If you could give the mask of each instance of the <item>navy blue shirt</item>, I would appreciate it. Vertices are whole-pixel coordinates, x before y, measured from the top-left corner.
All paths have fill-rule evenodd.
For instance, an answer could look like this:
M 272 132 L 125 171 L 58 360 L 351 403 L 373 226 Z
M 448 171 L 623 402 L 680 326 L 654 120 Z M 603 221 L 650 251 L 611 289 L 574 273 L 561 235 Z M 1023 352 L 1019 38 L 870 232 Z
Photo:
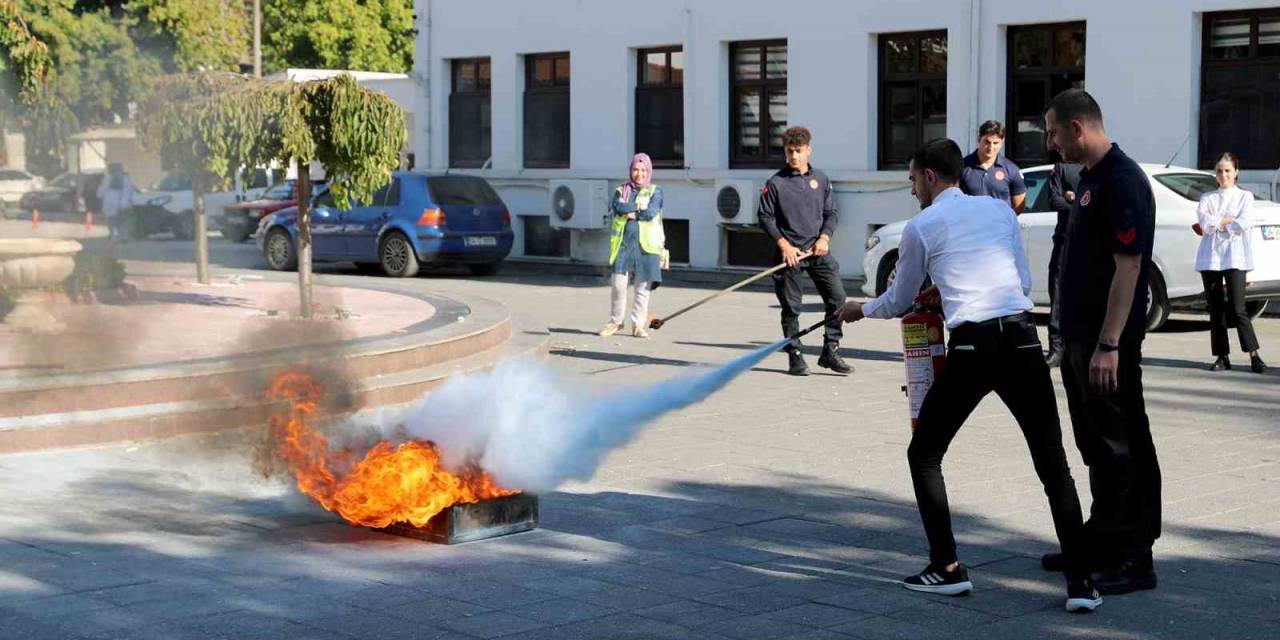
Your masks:
M 1026 188 L 1022 174 L 1016 164 L 1006 158 L 1003 154 L 999 155 L 989 168 L 984 169 L 979 162 L 976 150 L 964 158 L 959 187 L 964 193 L 973 196 L 988 196 L 1002 200 L 1012 207 L 1012 197 L 1026 194 Z
M 823 173 L 810 165 L 808 173 L 801 173 L 788 167 L 779 171 L 766 182 L 759 199 L 758 223 L 774 241 L 784 236 L 791 245 L 803 250 L 811 248 L 822 234 L 833 237 L 837 222 L 837 213 L 830 181 Z
M 1093 168 L 1082 170 L 1072 209 L 1067 221 L 1065 243 L 1063 248 L 1060 293 L 1061 331 L 1065 339 L 1093 343 L 1099 339 L 1105 316 L 1110 289 L 1115 272 L 1114 254 L 1142 255 L 1141 267 L 1133 301 L 1120 341 L 1122 346 L 1139 347 L 1145 335 L 1147 289 L 1152 259 L 1155 219 L 1155 202 L 1148 177 L 1138 164 L 1113 144 L 1111 150 Z

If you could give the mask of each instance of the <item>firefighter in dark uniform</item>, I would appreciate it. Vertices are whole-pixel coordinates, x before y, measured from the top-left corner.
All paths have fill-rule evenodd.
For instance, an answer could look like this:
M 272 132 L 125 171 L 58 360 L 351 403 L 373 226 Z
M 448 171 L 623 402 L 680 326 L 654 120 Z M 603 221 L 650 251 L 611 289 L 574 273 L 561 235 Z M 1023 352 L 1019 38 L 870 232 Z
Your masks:
M 798 334 L 803 290 L 800 278 L 801 272 L 807 273 L 823 299 L 826 316 L 831 318 L 825 329 L 823 350 L 817 364 L 840 374 L 848 374 L 854 369 L 841 358 L 838 350 L 842 332 L 841 322 L 833 316 L 846 297 L 837 262 L 830 254 L 830 240 L 837 224 L 837 214 L 831 183 L 827 176 L 809 164 L 811 135 L 805 127 L 791 127 L 782 134 L 788 165 L 769 179 L 761 191 L 757 218 L 761 227 L 778 246 L 777 262 L 786 262 L 787 267 L 773 274 L 775 290 L 781 309 L 781 322 L 784 338 Z M 800 376 L 809 375 L 809 370 L 802 355 L 800 340 L 794 340 L 785 347 L 789 358 L 788 374 Z M 812 255 L 802 257 L 806 251 Z
M 1156 206 L 1148 178 L 1139 165 L 1108 139 L 1098 103 L 1084 90 L 1070 89 L 1055 97 L 1045 115 L 1048 144 L 1066 160 L 1084 165 L 1072 210 L 1068 218 L 1063 251 L 1060 295 L 1061 329 L 1064 340 L 1062 375 L 1076 443 L 1089 470 L 1093 501 L 1086 527 L 1093 565 L 1100 573 L 1095 582 L 1103 594 L 1121 594 L 1157 586 L 1151 551 L 1161 529 L 1161 475 L 1144 402 L 1141 364 L 1146 315 L 1145 293 L 1151 268 Z M 1047 570 L 1060 569 L 1063 559 L 1051 553 L 1041 560 Z
M 1016 214 L 1021 214 L 1025 206 L 1026 186 L 1019 167 L 1004 155 L 1005 129 L 1000 121 L 990 120 L 979 126 L 977 149 L 963 159 L 963 167 L 959 182 L 960 189 L 967 195 L 991 197 L 1002 200 L 1011 206 Z
M 1058 293 L 1062 244 L 1063 244 L 1067 220 L 1076 196 L 1076 192 L 1080 178 L 1081 165 L 1063 161 L 1059 153 L 1055 151 L 1050 153 L 1053 164 L 1048 182 L 1050 207 L 1058 214 L 1052 238 L 1052 246 L 1048 268 L 1048 286 L 1050 301 L 1050 316 L 1048 324 L 1049 352 L 1046 356 L 1046 362 L 1052 368 L 1061 365 L 1063 344 L 1060 327 L 1060 310 Z

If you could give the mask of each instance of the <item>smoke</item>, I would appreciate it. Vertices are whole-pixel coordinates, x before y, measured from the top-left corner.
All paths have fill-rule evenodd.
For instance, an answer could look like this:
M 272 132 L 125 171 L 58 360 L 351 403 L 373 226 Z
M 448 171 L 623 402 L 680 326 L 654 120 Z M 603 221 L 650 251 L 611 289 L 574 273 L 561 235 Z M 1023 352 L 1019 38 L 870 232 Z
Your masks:
M 537 359 L 521 358 L 502 362 L 490 372 L 451 379 L 408 411 L 403 435 L 437 442 L 446 467 L 457 468 L 473 459 L 505 486 L 533 491 L 551 490 L 567 481 L 591 479 L 605 456 L 612 450 L 630 441 L 643 427 L 663 415 L 701 401 L 784 345 L 785 339 L 710 370 L 681 376 L 651 385 L 602 389 L 592 388 Z

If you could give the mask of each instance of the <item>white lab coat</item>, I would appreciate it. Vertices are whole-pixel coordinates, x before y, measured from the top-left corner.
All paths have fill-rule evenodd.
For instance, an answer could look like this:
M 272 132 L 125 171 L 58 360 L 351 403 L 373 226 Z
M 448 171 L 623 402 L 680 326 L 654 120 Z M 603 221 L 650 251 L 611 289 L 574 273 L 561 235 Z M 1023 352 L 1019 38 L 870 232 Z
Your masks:
M 109 188 L 112 180 L 110 175 L 105 176 L 97 190 L 97 196 L 102 202 L 102 210 L 108 219 L 112 219 L 118 216 L 121 211 L 132 206 L 132 201 L 134 194 L 134 187 L 131 177 L 126 174 L 122 176 L 122 187 L 118 189 Z
M 1198 221 L 1203 233 L 1197 254 L 1196 271 L 1221 271 L 1233 269 L 1248 271 L 1253 269 L 1251 208 L 1254 195 L 1246 190 L 1234 186 L 1206 193 L 1201 197 L 1198 208 Z M 1222 228 L 1222 221 L 1228 223 Z

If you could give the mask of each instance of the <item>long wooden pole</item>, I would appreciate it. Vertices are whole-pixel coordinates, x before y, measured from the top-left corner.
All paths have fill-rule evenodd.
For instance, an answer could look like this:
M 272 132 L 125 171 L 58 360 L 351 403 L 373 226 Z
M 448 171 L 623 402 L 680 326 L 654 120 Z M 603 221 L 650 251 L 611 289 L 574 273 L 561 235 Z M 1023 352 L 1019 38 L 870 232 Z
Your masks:
M 660 329 L 664 324 L 681 315 L 698 307 L 737 290 L 787 267 L 787 263 L 783 262 L 759 273 L 753 275 L 727 288 L 714 293 L 685 307 L 680 309 L 664 318 L 655 317 L 650 320 L 649 326 L 653 329 Z M 805 259 L 811 255 L 808 251 L 801 254 L 801 259 Z

